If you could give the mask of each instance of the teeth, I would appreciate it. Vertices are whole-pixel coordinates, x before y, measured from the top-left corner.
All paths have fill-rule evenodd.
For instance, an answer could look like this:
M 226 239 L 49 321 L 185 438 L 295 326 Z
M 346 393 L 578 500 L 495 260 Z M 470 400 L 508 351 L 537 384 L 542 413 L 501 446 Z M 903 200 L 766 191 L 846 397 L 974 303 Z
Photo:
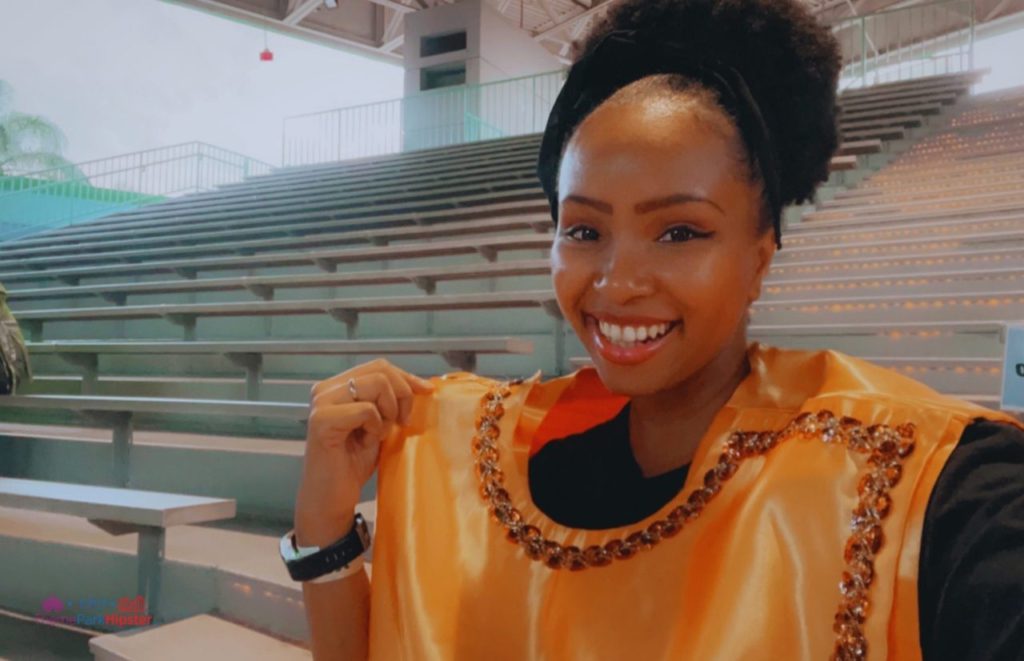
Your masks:
M 598 326 L 601 333 L 612 342 L 624 346 L 632 346 L 636 343 L 659 338 L 667 332 L 670 326 L 668 323 L 656 324 L 648 326 L 622 326 L 598 320 Z

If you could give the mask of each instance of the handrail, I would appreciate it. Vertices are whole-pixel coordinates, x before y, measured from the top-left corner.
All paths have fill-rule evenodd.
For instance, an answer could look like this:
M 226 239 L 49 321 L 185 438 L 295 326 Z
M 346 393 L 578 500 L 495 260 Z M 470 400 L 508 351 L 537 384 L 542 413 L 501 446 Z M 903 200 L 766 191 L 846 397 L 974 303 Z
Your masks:
M 418 93 L 401 98 L 291 116 L 283 120 L 282 162 L 285 167 L 328 162 L 472 142 L 497 136 L 513 136 L 542 131 L 566 73 L 563 69 L 548 72 L 477 84 L 446 87 Z
M 159 147 L 151 148 L 103 158 L 84 161 L 65 166 L 58 166 L 53 168 L 15 173 L 16 176 L 36 176 L 43 177 L 45 173 L 73 168 L 81 169 L 94 164 L 106 162 L 117 159 L 160 151 L 166 151 L 183 147 L 198 146 L 236 156 L 241 159 L 257 162 L 269 168 L 274 167 L 269 164 L 250 157 L 243 154 L 222 148 L 203 141 L 190 141 Z
M 929 76 L 972 71 L 974 62 L 975 21 L 973 0 L 935 0 L 926 3 L 891 9 L 845 19 L 835 24 L 832 28 L 841 48 L 845 65 L 840 78 L 840 90 Z
M 274 169 L 270 164 L 204 142 L 194 141 L 88 161 L 72 165 L 0 177 L 0 242 L 44 230 L 58 227 L 161 201 L 167 198 L 206 190 L 241 181 L 250 176 L 266 174 Z

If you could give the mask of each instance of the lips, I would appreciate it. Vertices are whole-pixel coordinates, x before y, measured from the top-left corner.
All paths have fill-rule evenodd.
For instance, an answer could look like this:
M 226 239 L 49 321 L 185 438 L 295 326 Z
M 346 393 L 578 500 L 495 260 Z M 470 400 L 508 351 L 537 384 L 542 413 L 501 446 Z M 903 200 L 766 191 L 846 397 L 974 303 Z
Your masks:
M 645 318 L 603 317 L 599 320 L 590 314 L 584 314 L 584 324 L 591 341 L 603 359 L 613 363 L 625 365 L 635 365 L 646 361 L 655 355 L 675 333 L 677 328 L 681 326 L 681 320 L 667 321 Z M 652 340 L 638 341 L 640 327 L 649 329 L 653 326 L 657 332 L 664 329 L 664 333 Z

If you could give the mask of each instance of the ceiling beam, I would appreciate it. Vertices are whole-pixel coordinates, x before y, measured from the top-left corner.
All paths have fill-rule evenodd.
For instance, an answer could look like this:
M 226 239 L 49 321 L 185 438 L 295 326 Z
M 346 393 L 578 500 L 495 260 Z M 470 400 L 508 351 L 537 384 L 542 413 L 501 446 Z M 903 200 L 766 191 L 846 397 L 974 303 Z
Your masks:
M 397 35 L 399 30 L 403 25 L 404 14 L 396 11 L 391 13 L 389 20 L 388 20 L 381 38 L 381 43 L 386 43 L 391 40 Z
M 987 22 L 997 17 L 1000 13 L 1011 5 L 1012 0 L 1002 0 L 983 18 L 981 22 Z
M 367 0 L 371 3 L 385 7 L 401 13 L 407 13 L 415 11 L 417 9 L 393 0 Z
M 404 42 L 404 35 L 398 35 L 398 36 L 382 44 L 379 49 L 381 52 L 388 53 L 392 52 L 396 48 L 400 47 Z
M 619 0 L 607 0 L 600 4 L 596 4 L 592 7 L 577 14 L 540 32 L 533 35 L 533 39 L 536 41 L 553 38 L 554 33 L 564 29 L 570 27 L 579 21 L 607 8 Z
M 323 0 L 302 0 L 281 20 L 285 25 L 294 26 L 298 25 L 304 18 L 315 11 L 323 5 Z
M 558 17 L 551 6 L 550 0 L 540 0 L 540 3 L 543 8 L 552 22 L 558 21 Z

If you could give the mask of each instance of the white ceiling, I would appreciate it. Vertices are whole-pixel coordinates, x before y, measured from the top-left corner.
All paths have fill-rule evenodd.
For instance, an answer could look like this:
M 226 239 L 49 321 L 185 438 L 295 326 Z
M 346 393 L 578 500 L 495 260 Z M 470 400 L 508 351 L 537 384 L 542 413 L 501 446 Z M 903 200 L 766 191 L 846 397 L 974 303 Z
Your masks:
M 406 13 L 426 9 L 439 4 L 450 4 L 456 0 L 336 0 L 337 8 L 328 8 L 323 0 L 166 0 L 172 2 L 303 38 L 333 47 L 390 62 L 400 62 L 402 49 L 402 16 Z M 505 16 L 510 24 L 521 28 L 568 65 L 569 42 L 583 33 L 592 19 L 619 0 L 484 0 Z M 871 13 L 886 9 L 926 3 L 930 0 L 803 0 L 825 21 L 832 24 L 854 15 Z M 975 0 L 975 16 L 979 24 L 1024 11 L 1024 0 Z M 879 49 L 885 44 L 874 44 Z

